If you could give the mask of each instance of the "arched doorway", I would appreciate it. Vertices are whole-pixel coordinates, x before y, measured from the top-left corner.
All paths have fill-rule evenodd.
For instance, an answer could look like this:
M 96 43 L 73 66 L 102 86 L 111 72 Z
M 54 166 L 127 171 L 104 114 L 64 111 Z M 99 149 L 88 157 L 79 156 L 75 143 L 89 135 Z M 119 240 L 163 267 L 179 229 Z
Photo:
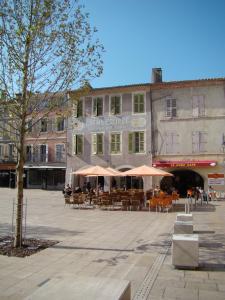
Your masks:
M 197 172 L 190 170 L 186 170 L 185 169 L 181 170 L 169 171 L 175 176 L 171 177 L 164 177 L 161 182 L 160 186 L 162 190 L 169 191 L 173 188 L 177 190 L 181 197 L 185 197 L 187 192 L 188 187 L 189 188 L 196 187 L 202 187 L 204 190 L 204 181 L 201 175 L 200 176 Z

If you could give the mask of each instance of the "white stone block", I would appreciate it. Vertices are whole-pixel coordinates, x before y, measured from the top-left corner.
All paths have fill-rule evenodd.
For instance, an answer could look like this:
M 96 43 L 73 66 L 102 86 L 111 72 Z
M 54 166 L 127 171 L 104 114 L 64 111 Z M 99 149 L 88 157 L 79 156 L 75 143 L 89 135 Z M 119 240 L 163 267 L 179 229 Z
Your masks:
M 194 268 L 198 267 L 199 263 L 199 238 L 197 234 L 193 234 L 191 235 L 187 234 L 181 235 L 183 234 L 174 234 L 172 240 L 172 263 L 175 267 L 182 268 Z
M 193 234 L 193 222 L 187 221 L 175 221 L 174 226 L 174 234 Z
M 185 214 L 179 213 L 178 215 L 177 213 L 176 220 L 179 221 L 191 221 L 192 223 L 193 219 L 193 214 Z

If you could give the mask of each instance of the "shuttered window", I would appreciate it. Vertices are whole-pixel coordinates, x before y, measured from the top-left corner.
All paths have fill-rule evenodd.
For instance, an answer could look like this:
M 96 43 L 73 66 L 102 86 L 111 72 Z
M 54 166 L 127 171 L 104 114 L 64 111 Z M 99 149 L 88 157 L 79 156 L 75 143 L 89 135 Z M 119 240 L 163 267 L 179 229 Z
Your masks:
M 96 116 L 102 116 L 103 114 L 103 98 L 101 97 L 97 97 L 93 99 L 93 115 Z
M 83 101 L 81 100 L 77 100 L 77 101 L 73 103 L 73 115 L 75 118 L 82 117 L 83 115 Z
M 32 154 L 33 150 L 33 146 L 31 145 L 27 145 L 26 148 L 26 161 L 28 162 L 32 162 L 33 160 L 33 152 Z
M 92 134 L 92 154 L 103 154 L 103 135 L 102 133 L 98 133 L 96 134 Z
M 165 137 L 165 152 L 168 154 L 172 154 L 179 153 L 179 135 L 175 132 L 166 132 Z
M 141 94 L 134 94 L 133 99 L 133 113 L 144 113 L 145 111 L 145 99 L 144 94 L 140 93 Z
M 113 96 L 111 97 L 110 108 L 111 114 L 115 114 L 114 115 L 122 113 L 121 112 L 121 97 L 119 96 Z
M 41 124 L 40 123 L 41 127 L 40 125 L 41 129 L 40 127 L 41 130 L 39 131 L 43 132 L 47 132 L 47 126 L 48 122 L 47 118 L 44 118 L 40 120 Z
M 74 135 L 73 153 L 76 155 L 82 155 L 83 153 L 83 135 Z
M 196 117 L 204 116 L 205 114 L 205 99 L 203 95 L 196 95 L 198 96 L 193 96 L 192 100 L 193 112 L 193 116 Z
M 176 99 L 168 98 L 166 100 L 166 109 L 165 113 L 166 117 L 168 117 L 172 118 L 177 116 L 177 110 Z
M 61 162 L 64 161 L 65 157 L 65 145 L 63 144 L 56 144 L 56 148 L 55 149 L 56 153 L 55 154 L 56 160 L 57 162 Z
M 112 133 L 111 136 L 111 152 L 112 154 L 116 154 L 121 153 L 121 134 L 119 133 Z
M 145 133 L 143 132 L 130 132 L 128 136 L 128 149 L 129 153 L 144 153 L 145 151 Z
M 194 131 L 196 132 L 192 132 L 192 152 L 195 153 L 201 152 L 205 152 L 207 151 L 206 147 L 207 143 L 207 132 Z
M 65 121 L 64 117 L 58 117 L 56 123 L 57 129 L 56 127 L 57 131 L 64 131 L 65 127 Z

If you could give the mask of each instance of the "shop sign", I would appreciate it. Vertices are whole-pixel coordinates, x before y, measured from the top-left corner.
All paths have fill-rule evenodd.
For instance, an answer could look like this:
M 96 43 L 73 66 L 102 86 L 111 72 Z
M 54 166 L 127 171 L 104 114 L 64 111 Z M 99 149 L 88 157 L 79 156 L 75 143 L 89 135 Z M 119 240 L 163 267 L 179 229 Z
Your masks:
M 176 168 L 183 167 L 187 168 L 200 167 L 213 167 L 216 165 L 216 161 L 208 160 L 196 161 L 192 160 L 188 161 L 188 160 L 186 161 L 157 161 L 153 163 L 153 167 L 169 168 L 176 167 Z
M 225 174 L 219 173 L 216 173 L 212 174 L 208 174 L 208 185 L 223 185 L 225 184 L 224 175 Z

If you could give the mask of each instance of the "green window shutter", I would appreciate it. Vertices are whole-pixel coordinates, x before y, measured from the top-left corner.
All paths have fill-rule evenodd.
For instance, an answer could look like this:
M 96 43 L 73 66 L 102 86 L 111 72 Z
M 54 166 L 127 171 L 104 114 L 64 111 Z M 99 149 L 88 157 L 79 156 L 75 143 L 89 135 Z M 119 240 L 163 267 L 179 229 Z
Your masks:
M 94 98 L 93 101 L 93 115 L 96 116 L 97 116 L 98 112 L 98 108 L 97 105 L 98 107 L 97 102 L 97 98 Z
M 111 153 L 115 153 L 115 149 L 116 151 L 115 146 L 115 136 L 113 133 L 111 136 Z
M 97 115 L 99 116 L 103 115 L 103 99 L 102 98 L 98 98 L 97 101 Z
M 120 134 L 116 134 L 116 153 L 120 153 L 121 149 L 120 148 Z
M 144 96 L 145 95 L 141 94 L 139 96 L 139 113 L 144 113 L 145 109 L 144 104 Z
M 82 154 L 83 152 L 83 136 L 81 135 L 77 135 L 76 140 L 76 153 L 78 154 Z
M 83 103 L 81 99 L 79 102 L 78 100 L 77 111 L 77 117 L 82 117 L 83 115 Z
M 92 154 L 97 154 L 97 134 L 93 134 L 92 137 Z
M 129 133 L 128 136 L 128 151 L 129 153 L 133 153 L 133 133 Z
M 111 97 L 111 110 L 110 108 L 111 114 L 115 114 L 116 112 L 115 101 L 115 97 Z
M 139 152 L 145 152 L 145 141 L 144 132 L 140 132 L 139 134 L 140 144 L 139 142 L 140 145 L 139 151 L 140 150 Z
M 97 137 L 97 153 L 99 154 L 103 154 L 103 134 L 98 134 Z
M 120 96 L 116 96 L 115 99 L 115 114 L 120 114 Z
M 134 113 L 138 113 L 138 95 L 134 95 L 134 101 L 133 106 L 134 104 L 133 111 Z

